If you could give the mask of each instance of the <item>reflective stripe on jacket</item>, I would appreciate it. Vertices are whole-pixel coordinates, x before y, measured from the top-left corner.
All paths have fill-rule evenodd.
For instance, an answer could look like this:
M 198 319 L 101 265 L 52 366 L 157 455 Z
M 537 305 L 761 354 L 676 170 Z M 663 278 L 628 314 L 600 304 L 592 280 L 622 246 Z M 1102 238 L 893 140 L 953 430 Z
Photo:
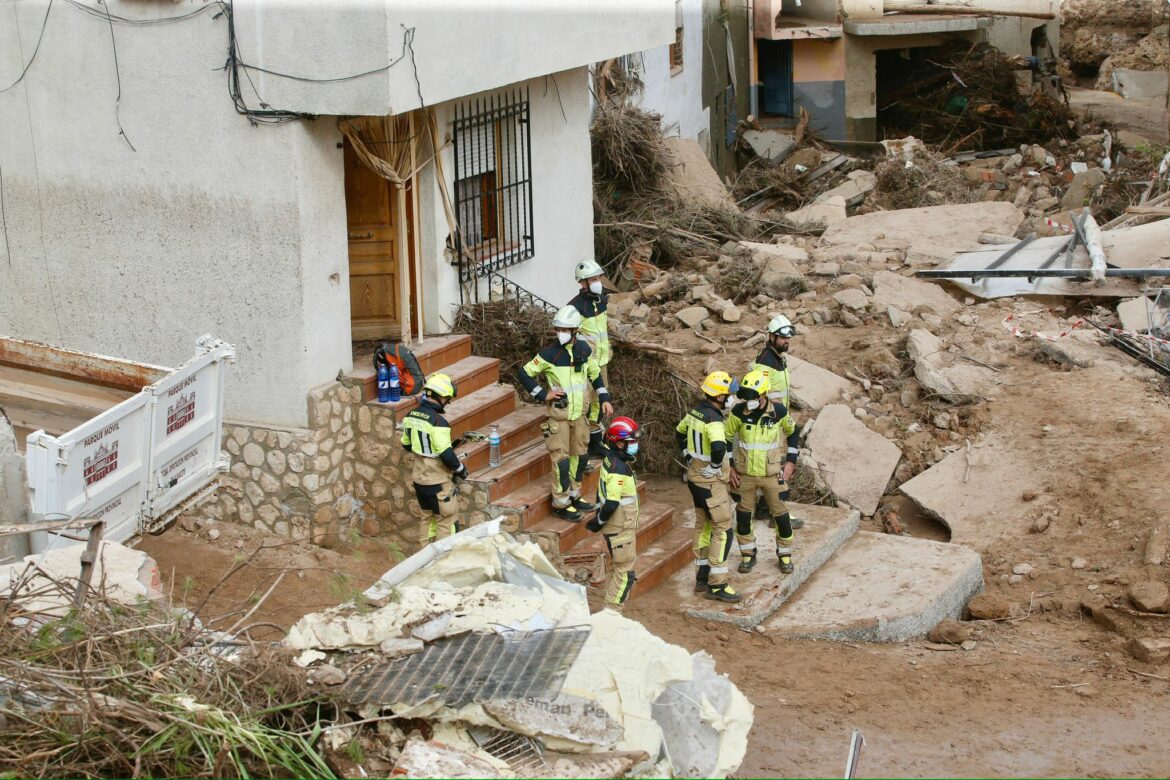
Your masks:
M 765 404 L 764 408 L 753 411 L 748 411 L 742 403 L 727 418 L 726 433 L 732 448 L 735 469 L 741 474 L 758 477 L 779 475 L 782 471 L 787 452 L 786 442 L 796 431 L 795 421 L 782 405 Z
M 545 347 L 519 371 L 519 380 L 536 401 L 547 401 L 548 390 L 539 383 L 542 379 L 550 389 L 561 389 L 567 394 L 562 407 L 559 402 L 550 403 L 549 414 L 559 419 L 575 420 L 584 413 L 586 406 L 586 390 L 591 384 L 602 402 L 609 401 L 609 396 L 600 375 L 600 367 L 592 357 L 592 351 L 588 344 L 577 339 L 569 345 L 554 344 Z
M 608 332 L 608 320 L 607 309 L 608 295 L 595 295 L 589 292 L 581 292 L 569 302 L 582 316 L 582 322 L 579 328 L 579 337 L 589 343 L 599 366 L 605 366 L 609 364 L 611 356 L 611 350 Z
M 770 388 L 768 395 L 769 400 L 783 404 L 786 409 L 791 408 L 790 397 L 791 384 L 789 368 L 785 356 L 775 351 L 769 344 L 761 352 L 749 370 L 754 371 L 762 371 L 768 376 Z

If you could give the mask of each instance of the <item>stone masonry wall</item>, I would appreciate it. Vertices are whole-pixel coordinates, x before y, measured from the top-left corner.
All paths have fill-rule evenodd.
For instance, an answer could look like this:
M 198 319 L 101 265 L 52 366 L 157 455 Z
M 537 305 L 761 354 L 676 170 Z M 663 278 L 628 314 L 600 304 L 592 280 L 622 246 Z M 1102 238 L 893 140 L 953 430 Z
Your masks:
M 281 536 L 329 544 L 361 535 L 392 543 L 405 555 L 416 551 L 421 514 L 411 486 L 411 462 L 398 442 L 399 434 L 394 410 L 362 401 L 362 387 L 335 382 L 309 393 L 309 429 L 272 428 L 234 423 L 225 425 L 224 447 L 232 465 L 215 495 L 186 515 L 240 523 Z M 463 524 L 475 525 L 488 519 L 488 487 L 464 482 L 459 498 Z

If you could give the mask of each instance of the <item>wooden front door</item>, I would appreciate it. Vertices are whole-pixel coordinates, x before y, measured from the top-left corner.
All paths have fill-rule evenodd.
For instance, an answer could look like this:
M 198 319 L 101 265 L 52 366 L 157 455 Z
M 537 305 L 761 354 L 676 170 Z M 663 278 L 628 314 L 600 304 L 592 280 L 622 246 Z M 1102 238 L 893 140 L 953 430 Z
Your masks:
M 344 146 L 345 192 L 347 215 L 352 333 L 352 339 L 374 339 L 399 336 L 401 331 L 401 312 L 399 240 L 410 242 L 404 226 L 398 225 L 397 196 L 395 186 L 362 164 L 346 139 Z

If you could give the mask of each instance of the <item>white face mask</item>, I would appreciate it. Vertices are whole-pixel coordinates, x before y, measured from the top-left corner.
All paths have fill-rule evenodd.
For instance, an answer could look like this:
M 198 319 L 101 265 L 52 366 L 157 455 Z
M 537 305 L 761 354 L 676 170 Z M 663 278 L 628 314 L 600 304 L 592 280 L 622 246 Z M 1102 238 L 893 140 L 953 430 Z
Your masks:
M 725 402 L 725 409 L 730 410 L 734 407 L 736 399 L 734 396 L 728 396 Z
M 629 456 L 635 456 L 639 450 L 639 446 L 638 442 L 634 441 L 627 444 L 627 448 L 626 451 Z
M 752 400 L 746 402 L 746 406 L 748 410 L 752 410 L 753 411 L 759 408 L 760 404 L 759 400 Z
M 560 344 L 565 345 L 569 343 L 572 339 L 572 333 L 570 332 L 558 331 L 556 335 Z
M 589 283 L 589 288 L 590 292 L 596 295 L 600 295 L 603 291 L 603 287 L 601 281 L 594 281 Z

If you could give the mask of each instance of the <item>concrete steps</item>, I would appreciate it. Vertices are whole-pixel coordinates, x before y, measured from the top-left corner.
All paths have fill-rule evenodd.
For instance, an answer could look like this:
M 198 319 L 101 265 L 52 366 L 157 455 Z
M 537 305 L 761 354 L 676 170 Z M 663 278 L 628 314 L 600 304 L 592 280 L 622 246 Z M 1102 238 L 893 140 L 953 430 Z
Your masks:
M 676 526 L 643 549 L 639 548 L 636 569 L 637 581 L 629 599 L 636 598 L 677 577 L 682 577 L 693 583 L 693 555 L 692 551 L 693 529 L 682 526 Z
M 502 459 L 500 466 L 493 468 L 487 467 L 471 474 L 468 481 L 489 484 L 489 499 L 493 504 L 505 496 L 547 475 L 552 470 L 546 447 L 541 439 L 518 449 Z
M 472 358 L 471 336 L 454 334 L 439 336 L 427 336 L 421 344 L 410 348 L 418 360 L 424 376 L 442 370 L 451 375 L 459 387 L 461 396 L 499 380 L 497 359 L 474 356 L 474 361 L 465 363 L 465 359 Z M 355 368 L 345 376 L 358 381 L 363 383 L 363 398 L 369 401 L 377 399 L 376 374 L 372 366 L 372 352 L 355 358 Z M 477 366 L 482 367 L 485 362 L 491 362 L 497 372 L 490 380 L 476 387 L 463 388 L 463 381 L 475 383 L 474 374 L 459 374 Z
M 961 545 L 869 532 L 859 532 L 841 547 L 831 559 L 815 573 L 800 590 L 763 624 L 768 633 L 794 638 L 809 638 L 850 641 L 896 642 L 923 636 L 945 618 L 959 618 L 968 600 L 983 589 L 981 556 L 972 549 Z
M 585 540 L 597 537 L 585 529 L 586 522 L 573 523 L 551 515 L 551 500 L 546 496 L 540 505 L 545 511 L 535 520 L 522 520 L 521 530 L 555 533 L 560 537 L 560 549 L 562 553 L 578 552 L 577 546 Z M 595 489 L 583 489 L 583 495 L 595 502 Z M 595 472 L 583 485 L 596 484 L 599 472 Z M 640 500 L 645 503 L 644 483 L 639 483 Z M 605 551 L 604 545 L 598 537 L 600 545 L 599 550 Z M 581 552 L 592 552 L 592 550 L 581 550 Z M 643 525 L 646 517 L 643 513 Z
M 542 441 L 540 426 L 545 418 L 543 408 L 531 405 L 522 405 L 520 408 L 483 426 L 478 432 L 487 436 L 493 423 L 499 426 L 501 459 L 538 439 Z M 490 450 L 487 440 L 476 442 L 466 442 L 456 450 L 471 473 L 486 468 L 490 461 Z

